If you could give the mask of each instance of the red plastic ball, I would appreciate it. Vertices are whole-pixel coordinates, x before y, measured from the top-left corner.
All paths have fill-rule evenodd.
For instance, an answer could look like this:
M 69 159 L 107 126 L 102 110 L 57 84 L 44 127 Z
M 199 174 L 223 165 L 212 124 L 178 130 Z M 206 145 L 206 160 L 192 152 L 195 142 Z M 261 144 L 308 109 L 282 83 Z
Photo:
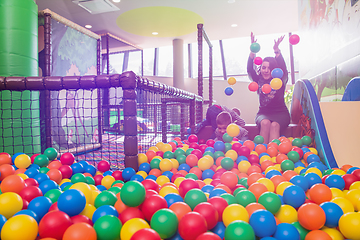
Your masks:
M 64 165 L 60 166 L 58 170 L 61 172 L 62 176 L 62 178 L 71 178 L 72 174 L 72 168 L 68 165 Z
M 184 197 L 188 191 L 195 188 L 199 189 L 199 184 L 193 179 L 188 178 L 190 179 L 185 179 L 180 183 L 179 188 L 179 193 L 181 197 Z
M 197 212 L 189 212 L 184 215 L 179 222 L 178 229 L 180 236 L 185 240 L 196 239 L 200 234 L 204 233 L 208 230 L 206 221 L 204 217 L 200 214 Z
M 200 213 L 205 219 L 207 224 L 207 227 L 210 231 L 210 229 L 214 228 L 218 221 L 218 212 L 216 208 L 210 203 L 206 202 L 201 202 L 203 203 L 200 203 L 195 207 L 193 211 L 196 212 Z
M 101 172 L 105 172 L 109 170 L 110 170 L 110 163 L 107 161 L 103 160 L 99 162 L 97 166 L 97 169 Z
M 42 192 L 39 187 L 35 186 L 28 186 L 26 187 L 20 191 L 19 195 L 25 200 L 29 202 L 35 198 L 41 196 L 43 196 Z
M 232 150 L 236 151 L 237 152 L 240 148 L 242 145 L 240 142 L 234 142 L 232 145 Z
M 137 231 L 131 236 L 130 240 L 161 240 L 161 238 L 158 233 L 154 230 L 150 228 L 144 228 Z
M 147 190 L 151 189 L 157 191 L 155 192 L 159 192 L 159 186 L 156 182 L 155 180 L 151 179 L 146 179 L 141 182 L 145 189 L 146 190 Z
M 96 175 L 93 177 L 95 182 L 95 185 L 101 185 L 101 180 L 103 179 L 103 175 L 99 174 L 97 175 Z
M 75 160 L 75 156 L 71 153 L 69 152 L 65 152 L 67 153 L 63 153 L 60 158 L 61 163 L 64 165 L 71 165 L 73 164 Z
M 300 39 L 300 37 L 296 34 L 292 34 L 289 38 L 289 40 L 290 44 L 295 45 L 299 43 Z
M 355 169 L 354 172 L 353 170 L 351 174 L 357 177 L 358 181 L 360 181 L 360 169 Z
M 112 175 L 115 179 L 116 180 L 122 180 L 123 181 L 124 180 L 122 176 L 122 171 L 118 170 L 115 170 L 112 174 Z
M 257 91 L 259 87 L 257 83 L 256 82 L 252 82 L 248 85 L 248 89 L 253 92 Z
M 358 181 L 358 178 L 355 176 L 351 174 L 346 174 L 341 177 L 343 178 L 345 182 L 345 186 L 344 190 L 349 190 L 350 185 L 356 181 Z
M 203 155 L 203 152 L 199 149 L 195 149 L 190 153 L 196 155 L 199 160 Z
M 210 198 L 208 201 L 208 203 L 212 204 L 214 206 L 218 213 L 218 221 L 222 221 L 222 216 L 224 209 L 228 206 L 228 202 L 223 198 L 219 196 L 217 196 Z
M 154 213 L 160 209 L 167 208 L 168 206 L 166 201 L 165 198 L 159 195 L 154 195 L 147 197 L 141 205 L 141 210 L 143 213 L 146 220 L 150 221 Z
M 32 186 L 37 186 L 38 188 L 39 184 L 35 179 L 31 178 L 28 178 L 23 181 L 26 183 L 27 187 Z
M 85 223 L 90 224 L 88 225 L 93 226 L 93 223 L 91 219 L 84 215 L 74 215 L 76 216 L 72 216 L 71 219 L 73 223 L 73 224 L 82 222 Z
M 188 141 L 191 143 L 194 142 L 198 142 L 198 138 L 197 135 L 193 134 L 192 134 L 188 137 Z
M 129 207 L 125 209 L 119 214 L 119 218 L 120 220 L 123 225 L 129 220 L 133 218 L 140 218 L 145 220 L 145 217 L 143 213 L 139 208 L 135 207 Z
M 39 223 L 39 234 L 41 238 L 49 238 L 62 239 L 63 235 L 67 228 L 71 226 L 72 222 L 69 216 L 65 213 L 61 211 L 53 211 L 46 213 Z
M 215 143 L 216 142 L 212 139 L 209 139 L 206 141 L 206 145 L 210 146 L 208 147 L 213 147 Z
M 271 88 L 270 84 L 264 84 L 261 89 L 264 94 L 266 94 L 270 93 L 272 88 Z
M 196 149 L 198 149 L 199 148 L 199 144 L 196 142 L 192 142 L 189 144 L 189 148 Z

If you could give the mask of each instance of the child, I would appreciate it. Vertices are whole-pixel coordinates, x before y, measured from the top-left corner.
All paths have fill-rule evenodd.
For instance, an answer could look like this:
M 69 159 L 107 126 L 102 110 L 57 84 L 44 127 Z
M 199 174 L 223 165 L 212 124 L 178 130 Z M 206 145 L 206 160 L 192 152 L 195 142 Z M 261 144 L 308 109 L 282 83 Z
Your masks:
M 226 130 L 229 124 L 231 124 L 233 121 L 232 117 L 230 113 L 226 111 L 223 111 L 217 115 L 216 120 L 217 127 L 215 131 L 215 141 L 223 141 L 223 136 L 226 132 Z M 242 141 L 244 141 L 248 139 L 247 134 L 248 136 L 248 131 L 240 126 L 239 125 L 240 132 L 238 136 L 235 138 L 237 138 Z

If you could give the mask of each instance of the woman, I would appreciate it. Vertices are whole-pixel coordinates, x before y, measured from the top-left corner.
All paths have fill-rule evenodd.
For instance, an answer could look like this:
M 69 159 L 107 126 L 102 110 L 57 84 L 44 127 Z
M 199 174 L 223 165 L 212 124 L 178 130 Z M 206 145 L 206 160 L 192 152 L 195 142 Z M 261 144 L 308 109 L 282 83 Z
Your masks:
M 287 81 L 288 81 L 288 74 L 285 62 L 281 54 L 279 47 L 279 45 L 285 37 L 283 36 L 274 41 L 274 48 L 275 58 L 269 57 L 264 58 L 260 67 L 259 73 L 254 70 L 254 63 L 255 53 L 251 52 L 249 56 L 247 67 L 247 71 L 250 79 L 255 82 L 258 83 L 259 87 L 257 92 L 259 96 L 259 109 L 255 119 L 255 122 L 260 130 L 260 134 L 264 139 L 264 143 L 268 143 L 274 139 L 278 139 L 282 131 L 286 129 L 290 122 L 290 115 L 284 100 L 284 93 Z M 281 89 L 276 90 L 272 89 L 270 93 L 264 94 L 261 89 L 264 84 L 269 84 L 272 79 L 271 71 L 276 68 L 280 68 L 283 72 Z M 251 43 L 256 42 L 254 34 L 251 32 Z

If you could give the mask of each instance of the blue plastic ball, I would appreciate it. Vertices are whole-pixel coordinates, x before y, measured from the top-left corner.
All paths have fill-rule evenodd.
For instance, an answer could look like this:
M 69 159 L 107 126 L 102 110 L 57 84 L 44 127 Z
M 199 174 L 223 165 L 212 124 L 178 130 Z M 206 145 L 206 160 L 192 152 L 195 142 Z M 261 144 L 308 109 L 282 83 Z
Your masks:
M 250 215 L 249 223 L 252 227 L 257 237 L 266 237 L 271 236 L 275 233 L 276 227 L 276 221 L 274 216 L 271 212 L 266 210 L 261 209 L 253 212 L 251 216 Z
M 39 223 L 40 220 L 35 212 L 31 210 L 27 209 L 22 209 L 24 210 L 21 210 L 18 212 L 14 214 L 14 216 L 19 215 L 27 215 L 32 217 Z M 0 225 L 0 229 L 1 231 L 1 227 Z
M 288 181 L 295 185 L 300 187 L 306 192 L 309 188 L 309 183 L 308 181 L 304 176 L 300 175 L 296 175 L 292 177 L 291 177 L 290 181 Z
M 109 170 L 107 172 L 106 170 L 103 174 L 104 178 L 106 176 L 112 175 L 113 172 Z
M 39 175 L 39 170 L 33 167 L 31 167 L 27 169 L 24 173 L 25 174 L 30 178 L 34 178 L 38 173 Z
M 222 221 L 219 221 L 215 226 L 215 227 L 211 229 L 211 232 L 215 233 L 217 235 L 222 239 L 224 239 L 225 235 L 225 231 L 226 227 Z
M 71 217 L 79 214 L 84 210 L 86 203 L 86 199 L 84 194 L 80 191 L 76 189 L 68 189 L 61 194 L 58 199 L 57 204 L 59 210 L 64 212 L 70 216 Z
M 93 176 L 95 176 L 96 172 L 97 172 L 97 170 L 95 166 L 88 164 L 90 165 L 85 166 L 85 172 L 91 174 Z
M 129 181 L 133 175 L 137 174 L 136 173 L 134 169 L 130 167 L 128 167 L 124 169 L 122 173 L 122 178 L 123 176 L 124 181 Z
M 85 171 L 85 169 L 82 164 L 78 163 L 73 163 L 70 167 L 72 168 L 72 172 L 73 174 L 80 173 L 84 173 Z
M 345 186 L 345 181 L 340 175 L 334 174 L 335 175 L 330 175 L 326 178 L 324 183 L 330 188 L 337 188 L 341 190 L 344 190 Z
M 310 172 L 310 173 L 305 174 L 305 178 L 308 180 L 309 184 L 309 188 L 310 188 L 314 185 L 318 183 L 322 183 L 322 180 L 320 176 L 315 173 Z
M 215 145 L 213 146 L 215 151 L 224 151 L 225 149 L 225 143 L 221 141 L 217 141 L 213 144 Z
M 202 187 L 201 190 L 206 193 L 209 193 L 210 195 L 210 193 L 214 188 L 214 186 L 212 185 L 206 185 Z
M 110 215 L 117 217 L 120 215 L 118 213 L 114 206 L 108 205 L 103 205 L 99 207 L 94 211 L 92 218 L 93 223 L 95 223 L 99 218 L 103 216 Z
M 104 186 L 102 185 L 98 185 L 96 186 L 98 190 L 102 192 L 102 191 L 106 191 L 108 189 Z
M 283 193 L 283 199 L 284 203 L 291 206 L 295 208 L 299 208 L 304 203 L 306 199 L 306 195 L 304 190 L 300 187 L 295 185 L 291 185 L 291 186 L 286 187 Z
M 7 220 L 8 219 L 4 218 L 6 217 L 0 214 L 0 233 L 3 226 Z
M 269 179 L 274 176 L 277 175 L 282 175 L 280 171 L 273 169 L 271 170 L 270 170 L 266 173 L 265 177 Z
M 48 198 L 44 196 L 39 196 L 41 197 L 37 197 L 31 200 L 29 204 L 27 209 L 30 210 L 32 210 L 37 215 L 39 220 L 41 220 L 43 216 L 47 213 L 52 204 L 52 201 Z
M 39 185 L 39 187 L 43 194 L 44 196 L 49 190 L 54 189 L 60 189 L 60 188 L 56 182 L 52 180 L 44 180 L 46 181 L 42 181 Z
M 309 154 L 311 155 L 308 155 L 306 160 L 308 164 L 311 164 L 313 162 L 320 162 L 320 157 L 318 155 L 314 154 Z
M 237 160 L 236 158 L 236 162 L 237 166 L 241 161 L 248 161 L 248 158 L 245 156 L 238 156 Z
M 166 200 L 168 207 L 169 207 L 176 202 L 184 202 L 183 198 L 178 194 L 174 193 L 170 193 L 164 196 L 165 201 Z
M 209 197 L 210 198 L 217 196 L 220 196 L 221 194 L 228 193 L 223 189 L 217 188 L 219 189 L 214 189 L 210 192 Z
M 225 90 L 225 94 L 228 96 L 232 95 L 234 91 L 232 87 L 226 87 Z
M 300 235 L 296 227 L 288 223 L 281 223 L 277 225 L 277 228 L 273 236 L 275 239 L 279 240 L 300 239 Z
M 147 175 L 145 179 L 151 179 L 155 181 L 157 180 L 157 177 L 154 175 L 148 175 L 148 177 Z
M 348 169 L 346 173 L 349 174 L 350 174 L 355 170 L 360 168 L 358 167 L 352 167 Z
M 319 205 L 324 211 L 326 216 L 325 226 L 329 227 L 330 228 L 334 228 L 338 227 L 339 220 L 342 215 L 344 214 L 342 209 L 338 204 L 331 202 L 324 202 Z
M 69 182 L 65 182 L 61 184 L 60 187 L 61 190 L 64 191 L 64 189 L 66 186 L 73 185 L 73 183 Z
M 131 181 L 135 181 L 142 182 L 144 180 L 143 176 L 139 175 L 140 174 L 137 174 L 133 175 L 130 179 Z
M 179 165 L 178 170 L 184 170 L 188 172 L 189 172 L 191 168 L 188 164 L 184 163 L 183 163 Z
M 212 179 L 212 178 L 215 173 L 212 169 L 207 169 L 203 171 L 202 174 L 202 179 L 206 179 L 208 178 Z
M 170 180 L 174 174 L 173 172 L 169 171 L 165 171 L 161 174 L 165 176 L 167 176 Z
M 273 78 L 280 78 L 280 80 L 283 76 L 283 72 L 281 68 L 276 68 L 272 70 L 271 75 Z
M 50 178 L 47 174 L 43 173 L 37 173 L 39 174 L 35 175 L 34 179 L 40 184 L 44 181 L 46 180 L 50 180 Z
M 208 152 L 207 151 L 214 153 L 215 151 L 216 150 L 212 147 L 207 147 L 204 152 Z
M 149 163 L 145 162 L 143 163 L 141 163 L 138 170 L 141 171 L 145 171 L 143 172 L 149 173 L 151 169 L 151 167 Z

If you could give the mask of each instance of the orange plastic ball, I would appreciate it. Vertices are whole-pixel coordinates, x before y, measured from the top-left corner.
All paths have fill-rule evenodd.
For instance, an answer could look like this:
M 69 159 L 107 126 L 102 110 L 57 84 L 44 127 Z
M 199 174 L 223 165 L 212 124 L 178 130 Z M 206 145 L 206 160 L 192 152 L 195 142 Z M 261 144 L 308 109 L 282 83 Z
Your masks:
M 0 165 L 7 164 L 12 164 L 12 162 L 11 155 L 7 153 L 3 152 L 4 153 L 0 153 Z
M 288 181 L 290 181 L 290 179 L 294 176 L 299 175 L 293 170 L 287 170 L 282 174 L 284 178 Z
M 248 189 L 250 191 L 254 194 L 257 200 L 258 200 L 261 195 L 262 194 L 268 191 L 267 187 L 263 184 L 258 182 L 254 182 L 256 183 L 251 184 Z
M 263 178 L 265 177 L 260 173 L 254 172 L 256 173 L 249 174 L 247 181 L 248 185 L 249 186 L 250 186 L 258 180 L 258 179 Z
M 332 198 L 332 192 L 330 188 L 327 185 L 318 183 L 320 184 L 315 184 L 309 189 L 309 193 L 310 199 L 319 205 L 324 202 L 330 201 Z
M 249 218 L 252 214 L 252 213 L 256 211 L 256 210 L 260 210 L 261 209 L 266 210 L 266 209 L 263 205 L 259 203 L 254 202 L 249 204 L 244 208 L 247 210 L 247 211 L 249 215 Z
M 9 192 L 13 192 L 19 194 L 23 188 L 24 189 L 26 187 L 26 183 L 25 182 L 20 176 L 16 175 L 9 175 L 3 179 L 0 185 L 0 186 L 2 193 Z
M 230 171 L 226 171 L 221 175 L 220 180 L 221 183 L 227 186 L 231 189 L 235 187 L 238 183 L 238 176 L 234 173 Z
M 302 227 L 303 226 L 305 229 L 310 230 L 317 230 L 323 227 L 325 223 L 326 219 L 326 216 L 324 210 L 318 205 L 314 203 L 306 203 L 302 205 L 301 205 L 298 210 L 298 220 Z
M 276 161 L 278 164 L 282 164 L 280 163 L 284 160 L 287 160 L 288 158 L 286 154 L 281 153 L 277 155 L 276 157 Z
M 311 231 L 305 236 L 305 240 L 332 240 L 332 239 L 329 235 L 329 234 L 321 230 L 313 230 Z
M 260 167 L 256 165 L 253 165 L 249 167 L 247 171 L 248 176 L 249 175 L 253 173 L 261 173 L 262 171 Z
M 277 186 L 282 182 L 288 181 L 281 175 L 275 175 L 270 178 L 270 179 L 273 183 L 275 188 L 275 190 Z
M 289 142 L 283 141 L 285 142 L 281 142 L 278 147 L 279 152 L 285 154 L 287 154 L 290 150 L 291 152 L 292 146 L 292 145 L 290 141 Z
M 180 221 L 185 214 L 190 212 L 192 211 L 189 205 L 184 202 L 175 202 L 168 208 L 174 212 L 178 219 Z
M 187 164 L 191 167 L 197 166 L 198 161 L 198 157 L 194 154 L 189 154 L 186 158 L 186 164 Z
M 266 151 L 269 155 L 271 157 L 276 157 L 278 155 L 278 151 L 277 148 L 270 146 L 269 148 L 269 145 Z
M 244 140 L 243 146 L 245 146 L 249 148 L 251 152 L 252 151 L 253 151 L 255 147 L 255 143 L 254 142 L 250 140 L 246 140 L 245 142 Z
M 5 177 L 15 174 L 15 170 L 13 166 L 9 164 L 2 164 L 4 165 L 0 165 L 0 181 L 2 181 Z
M 57 160 L 52 160 L 54 161 L 51 161 L 47 167 L 50 169 L 59 169 L 62 165 L 62 163 L 61 162 Z
M 262 153 L 266 152 L 266 150 L 267 150 L 265 145 L 261 144 L 259 144 L 255 147 L 255 151 L 260 155 Z
M 59 184 L 61 182 L 62 178 L 62 174 L 58 169 L 54 168 L 55 169 L 51 169 L 46 173 L 49 177 L 51 181 L 52 180 Z

